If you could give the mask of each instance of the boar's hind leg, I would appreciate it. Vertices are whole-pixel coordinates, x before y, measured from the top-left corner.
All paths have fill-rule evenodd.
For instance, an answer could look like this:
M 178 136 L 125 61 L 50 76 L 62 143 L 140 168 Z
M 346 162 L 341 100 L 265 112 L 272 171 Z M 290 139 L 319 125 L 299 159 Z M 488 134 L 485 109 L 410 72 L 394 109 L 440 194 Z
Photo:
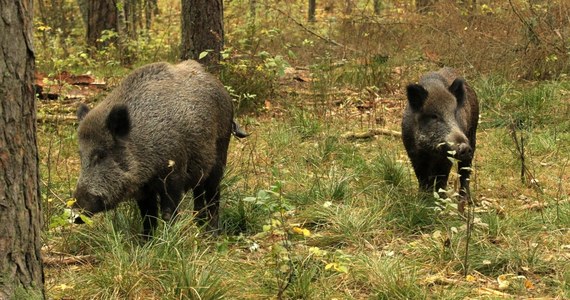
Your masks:
M 194 197 L 194 209 L 197 213 L 197 220 L 200 226 L 201 225 L 207 224 L 208 231 L 218 231 L 218 214 L 220 198 L 220 192 L 219 187 L 223 174 L 223 167 L 217 166 L 212 172 L 208 178 L 200 185 L 193 189 Z
M 157 192 L 148 185 L 143 186 L 143 191 L 137 198 L 137 203 L 140 210 L 141 215 L 143 219 L 143 235 L 150 238 L 152 231 L 156 228 L 157 222 L 158 209 L 157 196 Z

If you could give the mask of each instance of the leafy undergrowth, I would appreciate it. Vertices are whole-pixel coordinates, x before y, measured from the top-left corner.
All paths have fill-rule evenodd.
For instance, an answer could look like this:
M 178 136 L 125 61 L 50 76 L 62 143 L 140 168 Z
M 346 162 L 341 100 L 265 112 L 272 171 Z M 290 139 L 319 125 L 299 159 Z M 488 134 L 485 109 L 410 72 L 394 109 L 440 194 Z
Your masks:
M 252 136 L 239 140 L 233 139 L 222 194 L 221 234 L 217 236 L 204 235 L 192 220 L 190 194 L 184 199 L 178 223 L 162 224 L 152 240 L 145 242 L 139 237 L 140 218 L 134 205 L 128 202 L 117 210 L 93 217 L 91 225 L 68 225 L 54 224 L 45 230 L 46 285 L 49 297 L 56 299 L 263 299 L 356 299 L 371 298 L 386 299 L 534 297 L 570 298 L 570 253 L 569 156 L 568 83 L 543 83 L 537 86 L 499 87 L 496 81 L 474 81 L 483 105 L 471 191 L 479 204 L 474 209 L 473 226 L 468 240 L 467 222 L 454 201 L 439 200 L 416 194 L 416 181 L 398 136 L 380 135 L 364 139 L 349 139 L 347 133 L 357 133 L 380 127 L 397 131 L 404 100 L 403 95 L 371 97 L 367 90 L 321 100 L 317 94 L 306 100 L 287 95 L 291 102 L 266 103 L 265 110 L 238 120 Z M 78 170 L 74 123 L 42 123 L 39 133 L 43 180 L 46 184 L 46 220 L 54 220 L 65 204 L 65 197 L 72 189 Z M 508 126 L 517 121 L 516 134 L 525 136 L 526 174 L 522 182 L 520 175 L 521 162 Z M 500 92 L 512 111 L 508 114 L 491 100 Z M 39 110 L 60 111 L 67 109 L 50 103 L 42 103 Z

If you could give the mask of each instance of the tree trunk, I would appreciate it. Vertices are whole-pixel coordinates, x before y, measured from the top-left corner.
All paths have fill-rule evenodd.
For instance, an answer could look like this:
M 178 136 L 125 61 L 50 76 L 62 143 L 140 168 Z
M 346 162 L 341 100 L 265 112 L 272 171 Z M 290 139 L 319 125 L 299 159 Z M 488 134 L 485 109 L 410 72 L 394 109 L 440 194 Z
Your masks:
M 223 4 L 222 0 L 182 0 L 182 14 L 181 60 L 194 59 L 205 65 L 211 71 L 217 72 L 223 46 L 224 37 L 223 24 Z M 208 50 L 207 55 L 200 59 L 200 54 Z
M 374 0 L 373 4 L 374 8 L 374 12 L 376 15 L 380 14 L 381 10 L 381 4 L 380 0 Z
M 41 241 L 40 237 L 41 225 L 41 202 L 39 186 L 38 155 L 36 140 L 36 111 L 33 86 L 34 70 L 34 55 L 32 43 L 32 0 L 0 0 L 0 71 L 0 238 L 0 299 L 44 299 L 44 278 L 41 260 Z
M 309 0 L 308 15 L 308 21 L 310 22 L 314 22 L 316 21 L 315 17 L 316 7 L 316 0 Z
M 145 28 L 148 32 L 150 30 L 152 25 L 152 21 L 155 15 L 158 14 L 158 7 L 157 0 L 145 0 L 144 4 L 145 14 Z
M 94 48 L 100 49 L 108 45 L 112 40 L 105 40 L 101 42 L 96 41 L 101 37 L 101 33 L 105 30 L 112 30 L 117 31 L 117 8 L 114 0 L 87 0 L 87 45 Z
M 255 40 L 257 26 L 256 25 L 257 0 L 249 0 L 249 13 L 247 23 L 247 34 L 246 49 L 253 55 L 253 47 Z
M 345 11 L 344 11 L 346 15 L 348 15 L 352 14 L 353 9 L 354 5 L 353 0 L 345 0 Z

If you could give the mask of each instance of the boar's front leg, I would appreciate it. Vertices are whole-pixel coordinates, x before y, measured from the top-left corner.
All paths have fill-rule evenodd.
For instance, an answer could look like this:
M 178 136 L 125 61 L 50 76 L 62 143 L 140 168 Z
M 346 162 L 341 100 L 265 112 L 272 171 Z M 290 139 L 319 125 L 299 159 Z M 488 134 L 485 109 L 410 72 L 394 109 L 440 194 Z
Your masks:
M 150 184 L 146 184 L 142 189 L 140 193 L 136 196 L 137 203 L 140 210 L 141 215 L 143 219 L 143 235 L 147 238 L 152 235 L 152 231 L 156 228 L 157 224 L 158 209 L 157 196 L 158 196 L 156 190 Z
M 172 174 L 162 182 L 162 186 L 159 190 L 160 202 L 160 206 L 162 215 L 162 219 L 167 222 L 174 219 L 176 215 L 179 203 L 184 193 L 184 189 L 185 183 L 184 178 L 187 176 L 183 174 Z
M 446 189 L 448 174 L 452 164 L 447 161 L 443 161 L 425 154 L 421 154 L 412 159 L 412 165 L 418 181 L 420 190 L 430 193 L 437 192 L 441 189 Z
M 472 160 L 466 160 L 464 161 L 460 161 L 458 164 L 460 179 L 460 194 L 461 200 L 466 200 L 468 201 L 470 196 L 469 179 L 471 172 L 471 168 Z
M 430 188 L 434 189 L 434 191 L 440 193 L 439 190 L 447 190 L 447 183 L 452 164 L 447 158 L 443 159 L 432 160 L 431 172 L 429 180 L 430 182 Z

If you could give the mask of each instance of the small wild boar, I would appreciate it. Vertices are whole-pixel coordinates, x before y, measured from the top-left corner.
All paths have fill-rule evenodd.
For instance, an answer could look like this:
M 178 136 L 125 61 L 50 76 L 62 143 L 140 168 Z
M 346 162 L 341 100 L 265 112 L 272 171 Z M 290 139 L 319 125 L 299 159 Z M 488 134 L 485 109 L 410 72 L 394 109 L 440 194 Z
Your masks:
M 99 104 L 91 110 L 84 105 L 79 108 L 77 114 L 79 120 L 78 139 L 81 164 L 81 171 L 74 196 L 76 200 L 74 207 L 81 210 L 88 215 L 112 209 L 126 199 L 135 198 L 143 218 L 143 234 L 149 235 L 156 224 L 159 207 L 163 219 L 167 221 L 174 217 L 181 198 L 189 189 L 193 190 L 194 208 L 198 213 L 197 217 L 201 224 L 209 220 L 208 227 L 213 230 L 217 229 L 220 192 L 219 186 L 226 163 L 228 146 L 232 132 L 238 137 L 247 136 L 233 120 L 233 110 L 231 98 L 221 83 L 212 75 L 208 73 L 195 61 L 185 61 L 179 64 L 157 63 L 144 66 L 132 72 Z
M 476 145 L 476 134 L 479 112 L 479 104 L 475 93 L 455 71 L 449 68 L 444 68 L 436 72 L 430 72 L 421 77 L 419 84 L 408 84 L 407 89 L 407 96 L 408 102 L 402 119 L 402 137 L 405 148 L 413 166 L 421 190 L 428 191 L 438 191 L 446 188 L 448 177 L 453 163 L 448 159 L 450 151 L 454 151 L 454 158 L 460 160 L 458 164 L 460 177 L 460 194 L 463 200 L 469 193 L 469 183 L 470 169 Z

